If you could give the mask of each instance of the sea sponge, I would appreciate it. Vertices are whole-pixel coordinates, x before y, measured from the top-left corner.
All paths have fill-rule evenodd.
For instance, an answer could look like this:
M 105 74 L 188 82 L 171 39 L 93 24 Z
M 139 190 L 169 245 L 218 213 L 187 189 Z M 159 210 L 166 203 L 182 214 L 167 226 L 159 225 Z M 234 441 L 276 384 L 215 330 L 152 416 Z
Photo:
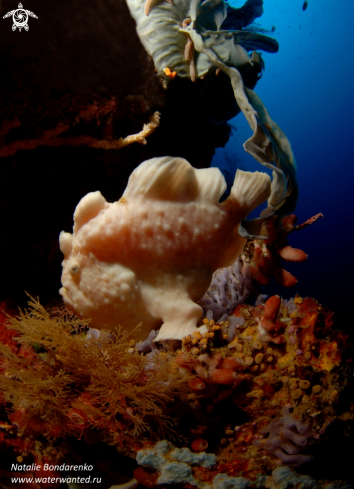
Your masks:
M 279 344 L 284 343 L 285 339 L 284 335 L 279 334 L 276 322 L 277 321 L 280 308 L 281 304 L 281 298 L 277 295 L 272 296 L 266 301 L 263 316 L 259 319 L 259 323 L 258 327 L 260 332 L 258 338 L 264 340 L 262 341 L 271 342 L 275 344 Z
M 82 199 L 75 210 L 73 234 L 62 232 L 60 236 L 60 246 L 64 255 L 61 293 L 66 304 L 81 316 L 91 318 L 93 327 L 113 330 L 119 324 L 129 331 L 142 321 L 138 339 L 145 339 L 151 330 L 159 327 L 163 323 L 156 340 L 180 339 L 196 330 L 197 321 L 204 311 L 195 303 L 201 298 L 211 282 L 212 274 L 216 269 L 232 264 L 242 251 L 246 241 L 238 232 L 240 221 L 253 209 L 266 200 L 270 193 L 270 178 L 266 173 L 237 171 L 230 197 L 222 203 L 218 202 L 225 190 L 226 184 L 221 172 L 216 168 L 196 170 L 183 158 L 162 157 L 144 161 L 131 175 L 126 189 L 121 199 L 113 204 L 108 203 L 99 192 L 92 192 Z
M 156 470 L 160 473 L 156 484 L 168 484 L 189 483 L 201 488 L 206 486 L 205 484 L 199 485 L 198 481 L 194 478 L 192 470 L 192 465 L 196 465 L 208 468 L 216 464 L 217 457 L 213 454 L 208 454 L 204 452 L 200 453 L 193 453 L 187 448 L 175 448 L 174 445 L 166 440 L 162 440 L 150 448 L 138 451 L 137 456 L 137 460 L 138 464 Z
M 244 31 L 222 31 L 221 26 L 227 15 L 227 8 L 223 0 L 177 0 L 169 3 L 150 0 L 128 0 L 128 7 L 137 24 L 137 32 L 142 43 L 147 51 L 152 57 L 157 70 L 167 81 L 171 77 L 189 77 L 193 80 L 221 71 L 229 77 L 236 103 L 246 118 L 254 134 L 244 145 L 245 150 L 259 162 L 273 171 L 272 193 L 268 201 L 268 208 L 262 213 L 263 217 L 267 217 L 276 211 L 285 214 L 292 211 L 297 199 L 296 163 L 288 139 L 278 126 L 273 122 L 259 97 L 251 90 L 244 86 L 242 72 L 253 69 L 262 62 L 256 52 L 249 56 L 247 50 L 255 49 L 276 52 L 279 47 L 275 41 L 265 36 Z M 258 228 L 253 225 L 250 233 L 245 222 L 244 237 L 261 235 L 260 230 L 263 223 L 259 222 Z
M 280 221 L 278 216 L 271 217 L 267 224 L 268 238 L 264 240 L 255 239 L 248 242 L 240 256 L 232 266 L 217 270 L 213 275 L 212 281 L 206 293 L 198 303 L 204 310 L 206 318 L 219 321 L 223 315 L 228 315 L 239 305 L 245 302 L 252 297 L 256 298 L 255 305 L 260 305 L 268 296 L 260 293 L 258 288 L 269 283 L 272 275 L 282 285 L 288 287 L 292 286 L 298 282 L 292 274 L 282 268 L 281 259 L 292 262 L 300 262 L 307 259 L 306 253 L 301 250 L 293 248 L 288 245 L 287 236 L 294 231 L 301 231 L 321 218 L 323 214 L 319 213 L 301 224 L 295 226 L 297 219 L 294 214 L 286 216 Z M 288 309 L 289 314 L 296 310 L 296 305 Z M 266 330 L 270 331 L 274 328 Z
M 288 407 L 284 407 L 282 411 L 282 417 L 273 419 L 269 425 L 260 430 L 261 433 L 269 433 L 269 438 L 260 440 L 254 440 L 253 443 L 257 448 L 262 448 L 267 452 L 274 455 L 284 462 L 297 466 L 312 460 L 312 456 L 299 453 L 310 446 L 314 441 L 312 430 L 309 424 L 305 423 L 298 419 L 293 418 L 290 414 Z
M 196 49 L 189 33 L 184 30 L 192 23 L 192 28 L 202 35 L 206 45 L 214 50 L 220 58 L 229 64 L 240 69 L 246 67 L 253 68 L 247 50 L 254 49 L 274 52 L 278 52 L 278 43 L 273 39 L 263 35 L 239 30 L 229 30 L 221 29 L 221 25 L 227 17 L 227 8 L 223 0 L 219 1 L 192 2 L 188 0 L 179 0 L 167 3 L 154 0 L 128 0 L 128 7 L 137 24 L 137 32 L 143 45 L 154 61 L 155 66 L 159 73 L 168 83 L 171 73 L 176 73 L 180 77 L 187 77 L 193 80 L 207 75 L 215 71 L 215 67 L 209 57 Z
M 213 275 L 212 281 L 206 293 L 198 303 L 205 311 L 210 312 L 207 318 L 217 321 L 225 314 L 229 315 L 238 305 L 246 302 L 248 298 L 254 296 L 258 298 L 259 294 L 252 283 L 252 276 L 248 266 L 244 267 L 242 261 L 238 258 L 233 265 L 216 271 Z M 262 299 L 265 296 L 261 295 Z
M 206 453 L 194 454 L 186 448 L 181 449 L 175 448 L 173 444 L 164 440 L 150 448 L 141 450 L 137 454 L 136 460 L 141 467 L 133 473 L 137 480 L 132 480 L 131 484 L 139 482 L 145 487 L 154 488 L 162 484 L 177 484 L 182 488 L 189 488 L 191 484 L 198 489 L 245 489 L 249 487 L 261 488 L 265 487 L 276 489 L 294 488 L 311 489 L 349 489 L 349 485 L 339 481 L 333 484 L 319 482 L 306 475 L 298 474 L 286 466 L 275 468 L 270 476 L 258 474 L 256 481 L 243 477 L 231 477 L 223 473 L 216 474 L 214 466 L 217 461 L 215 455 Z M 202 470 L 191 471 L 193 466 Z M 199 478 L 199 474 L 203 474 L 205 477 Z

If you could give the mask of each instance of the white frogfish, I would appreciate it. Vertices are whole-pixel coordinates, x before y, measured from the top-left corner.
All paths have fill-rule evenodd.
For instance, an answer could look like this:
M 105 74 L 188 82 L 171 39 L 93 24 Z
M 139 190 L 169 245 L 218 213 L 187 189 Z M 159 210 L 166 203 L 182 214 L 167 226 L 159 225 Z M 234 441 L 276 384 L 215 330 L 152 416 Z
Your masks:
M 195 169 L 185 159 L 176 157 L 160 157 L 148 160 L 139 165 L 130 176 L 126 190 L 118 202 L 108 203 L 99 191 L 90 193 L 81 199 L 75 210 L 73 234 L 62 231 L 60 235 L 60 248 L 64 255 L 61 294 L 66 305 L 81 316 L 92 319 L 91 326 L 95 328 L 113 330 L 120 325 L 130 332 L 139 322 L 143 323 L 135 339 L 145 339 L 151 330 L 161 327 L 155 340 L 180 339 L 197 330 L 197 323 L 204 311 L 196 303 L 204 294 L 210 284 L 213 272 L 219 268 L 231 265 L 241 253 L 246 241 L 238 232 L 238 227 L 242 219 L 271 195 L 271 179 L 266 173 L 237 171 L 230 195 L 224 202 L 218 202 L 226 189 L 225 179 L 218 168 Z

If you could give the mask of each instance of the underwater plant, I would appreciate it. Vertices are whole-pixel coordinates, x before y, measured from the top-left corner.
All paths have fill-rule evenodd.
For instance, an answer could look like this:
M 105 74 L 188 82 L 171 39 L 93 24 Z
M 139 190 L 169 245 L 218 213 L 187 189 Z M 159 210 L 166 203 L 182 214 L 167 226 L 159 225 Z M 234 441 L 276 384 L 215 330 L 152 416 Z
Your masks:
M 18 348 L 9 348 L 6 344 L 0 343 L 1 364 L 0 389 L 4 401 L 11 404 L 13 409 L 10 419 L 21 434 L 36 434 L 43 433 L 55 437 L 83 434 L 86 428 L 104 430 L 112 436 L 136 435 L 151 429 L 161 436 L 174 433 L 173 422 L 170 417 L 164 414 L 164 407 L 176 397 L 191 394 L 188 383 L 190 379 L 179 371 L 170 355 L 161 351 L 150 357 L 142 356 L 132 348 L 135 342 L 130 335 L 118 329 L 110 335 L 104 333 L 87 335 L 88 321 L 76 318 L 52 317 L 37 300 L 31 299 L 28 310 L 20 312 L 19 316 L 7 320 Z

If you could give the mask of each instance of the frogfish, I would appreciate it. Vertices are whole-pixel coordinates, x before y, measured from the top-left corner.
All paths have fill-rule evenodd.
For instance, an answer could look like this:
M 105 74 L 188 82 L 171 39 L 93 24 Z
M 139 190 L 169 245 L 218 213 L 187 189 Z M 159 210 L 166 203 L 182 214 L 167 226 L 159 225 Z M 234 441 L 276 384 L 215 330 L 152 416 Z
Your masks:
M 89 193 L 81 199 L 74 213 L 73 234 L 63 231 L 60 235 L 60 248 L 64 255 L 61 294 L 66 305 L 78 315 L 92 320 L 91 327 L 112 330 L 119 326 L 128 331 L 143 323 L 135 339 L 144 339 L 152 329 L 160 329 L 156 340 L 181 339 L 197 330 L 197 324 L 203 313 L 202 308 L 195 303 L 203 296 L 211 282 L 213 272 L 219 268 L 231 265 L 243 250 L 246 240 L 238 231 L 239 223 L 254 209 L 267 200 L 271 193 L 271 179 L 266 173 L 237 171 L 229 197 L 221 203 L 220 199 L 226 190 L 226 181 L 218 168 L 195 169 L 183 158 L 166 156 L 150 159 L 140 164 L 132 173 L 122 197 L 117 202 L 108 203 L 99 191 Z

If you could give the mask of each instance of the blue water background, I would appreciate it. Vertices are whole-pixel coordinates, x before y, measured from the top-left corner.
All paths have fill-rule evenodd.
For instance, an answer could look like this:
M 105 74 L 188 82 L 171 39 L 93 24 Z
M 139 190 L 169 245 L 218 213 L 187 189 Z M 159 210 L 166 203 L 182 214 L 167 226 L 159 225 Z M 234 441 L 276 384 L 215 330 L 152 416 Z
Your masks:
M 354 299 L 354 157 L 353 89 L 354 69 L 354 0 L 331 1 L 309 0 L 307 11 L 302 10 L 303 0 L 287 0 L 280 1 L 264 0 L 264 15 L 255 22 L 267 29 L 276 28 L 275 32 L 269 34 L 279 42 L 280 48 L 277 54 L 264 53 L 265 71 L 255 90 L 267 108 L 272 118 L 283 130 L 291 142 L 298 166 L 299 199 L 295 212 L 298 217 L 298 225 L 321 211 L 325 217 L 303 231 L 291 234 L 288 241 L 291 246 L 302 249 L 309 255 L 308 261 L 298 264 L 284 264 L 284 268 L 292 272 L 299 281 L 295 288 L 285 289 L 273 283 L 265 289 L 268 294 L 279 293 L 286 298 L 293 296 L 297 292 L 303 297 L 310 296 L 334 310 L 344 325 L 352 316 L 351 310 Z M 226 147 L 217 149 L 212 165 L 229 170 L 231 165 L 248 170 L 263 170 L 261 166 L 243 151 L 242 143 L 253 134 L 241 113 L 230 123 L 237 128 Z M 230 4 L 239 8 L 245 2 L 233 0 Z

